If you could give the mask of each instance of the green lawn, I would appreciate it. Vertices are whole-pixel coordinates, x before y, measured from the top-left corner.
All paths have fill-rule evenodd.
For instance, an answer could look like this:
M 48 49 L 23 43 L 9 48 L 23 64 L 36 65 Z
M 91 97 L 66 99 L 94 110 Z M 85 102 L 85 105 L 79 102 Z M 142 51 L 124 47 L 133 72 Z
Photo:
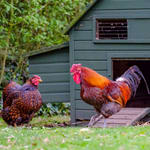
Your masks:
M 104 129 L 98 128 L 90 128 L 68 127 L 59 127 L 51 128 L 43 127 L 44 125 L 48 126 L 49 124 L 56 123 L 62 123 L 69 120 L 68 117 L 64 117 L 58 116 L 60 117 L 40 117 L 36 118 L 26 127 L 9 127 L 0 119 L 0 149 L 5 150 L 5 149 L 18 150 L 27 150 L 25 149 L 34 150 L 150 150 L 150 126 L 127 127 L 117 128 L 108 128 Z

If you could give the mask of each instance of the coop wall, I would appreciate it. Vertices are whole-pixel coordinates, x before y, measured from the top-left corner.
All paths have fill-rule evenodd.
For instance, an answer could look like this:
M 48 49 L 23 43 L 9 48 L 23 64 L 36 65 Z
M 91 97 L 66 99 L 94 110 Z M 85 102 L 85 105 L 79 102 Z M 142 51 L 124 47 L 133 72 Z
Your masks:
M 80 63 L 95 70 L 101 74 L 110 78 L 111 78 L 112 74 L 112 67 L 111 63 L 113 58 L 117 58 L 117 57 L 134 59 L 137 58 L 145 58 L 150 59 L 150 29 L 149 31 L 150 23 L 150 1 L 144 0 L 143 1 L 139 0 L 135 0 L 131 1 L 127 0 L 123 1 L 122 0 L 118 1 L 114 0 L 104 0 L 100 1 L 86 13 L 86 15 L 80 19 L 80 20 L 74 27 L 70 32 L 70 64 L 76 63 Z M 128 23 L 128 40 L 112 40 L 114 41 L 108 40 L 103 40 L 95 41 L 95 18 L 112 18 L 110 19 L 117 18 L 123 18 L 127 19 Z M 80 86 L 75 84 L 70 77 L 71 105 L 71 112 L 72 122 L 76 122 L 77 119 L 89 119 L 95 112 L 93 108 L 89 105 L 83 102 L 80 97 Z
M 35 74 L 39 75 L 42 78 L 43 82 L 39 85 L 39 89 L 42 95 L 43 103 L 56 102 L 68 102 L 70 101 L 69 94 L 70 89 L 69 88 L 69 55 L 68 46 L 67 48 L 63 48 L 61 49 L 48 52 L 33 56 L 32 55 L 29 59 L 29 64 L 30 62 L 29 68 L 30 76 L 34 75 Z

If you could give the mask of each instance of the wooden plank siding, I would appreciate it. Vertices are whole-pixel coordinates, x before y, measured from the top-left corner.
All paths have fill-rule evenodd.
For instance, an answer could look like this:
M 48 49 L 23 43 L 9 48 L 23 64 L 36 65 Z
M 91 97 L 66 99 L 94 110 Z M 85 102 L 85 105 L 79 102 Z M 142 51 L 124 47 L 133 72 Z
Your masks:
M 101 9 L 97 10 L 91 9 L 87 14 L 86 13 L 82 19 L 81 17 L 81 19 L 76 25 L 75 27 L 74 25 L 75 30 L 81 30 L 86 31 L 84 30 L 92 29 L 92 25 L 93 25 L 91 21 L 92 21 L 94 15 L 95 16 L 101 15 L 103 19 L 105 17 L 116 16 L 116 17 L 118 16 L 126 18 L 134 18 L 136 17 L 141 18 L 146 17 L 144 18 L 149 18 L 149 14 L 150 10 L 148 9 L 137 9 L 139 10 L 135 9 L 134 11 L 134 9 L 130 9 L 122 10 L 121 9 L 117 10 L 113 9 L 115 10 L 110 9 L 112 10 L 103 10 Z
M 38 73 L 40 77 L 41 76 L 42 76 L 43 82 L 41 83 L 55 83 L 62 82 L 60 83 L 67 82 L 68 82 L 69 78 L 69 73 L 67 72 L 61 73 L 59 72 L 55 73 L 48 72 L 46 73 Z M 31 76 L 33 75 L 32 73 Z
M 53 51 L 45 53 L 41 53 L 43 54 L 33 56 L 31 60 L 30 58 L 30 63 L 33 64 L 46 64 L 53 63 L 51 64 L 56 63 L 68 63 L 69 61 L 69 57 L 68 50 L 64 50 L 66 49 L 63 50 Z M 40 55 L 40 60 L 39 58 Z
M 43 81 L 39 86 L 39 89 L 42 95 L 43 103 L 56 102 L 69 102 L 70 100 L 70 94 L 69 96 L 70 91 L 69 78 L 70 80 L 69 69 L 69 51 L 68 47 L 65 47 L 60 50 L 56 50 L 48 52 L 33 56 L 30 58 L 29 59 L 29 63 L 30 63 L 29 67 L 30 75 L 31 76 L 34 74 L 40 75 Z
M 42 74 L 49 73 L 57 73 L 64 72 L 68 72 L 69 64 L 67 63 L 56 63 L 52 64 L 31 64 L 29 70 L 30 68 L 30 73 L 33 74 L 38 73 Z M 40 67 L 40 71 L 39 69 Z
M 94 9 L 108 9 L 106 10 L 115 9 L 150 9 L 150 2 L 146 0 L 141 0 L 143 1 L 139 0 L 131 0 L 133 1 L 127 0 L 122 1 L 120 0 L 121 1 L 117 0 L 118 1 L 114 0 L 104 0 L 106 1 L 101 0 L 100 2 L 95 5 Z
M 133 0 L 132 2 L 128 0 L 122 1 L 108 0 L 104 0 L 106 1 L 101 1 L 97 2 L 95 6 L 90 9 L 78 22 L 72 29 L 70 36 L 70 44 L 74 43 L 73 44 L 70 51 L 71 60 L 70 64 L 76 63 L 80 63 L 95 70 L 105 76 L 110 78 L 110 74 L 111 68 L 110 70 L 111 65 L 110 58 L 107 56 L 110 54 L 117 53 L 121 55 L 128 54 L 126 55 L 135 54 L 134 58 L 136 57 L 136 53 L 142 52 L 144 54 L 150 53 L 150 32 L 149 28 L 150 24 L 150 1 L 144 0 L 145 1 L 137 0 Z M 96 44 L 93 39 L 94 35 L 94 27 L 95 29 L 94 18 L 126 18 L 128 21 L 128 40 L 120 41 L 103 40 Z M 72 111 L 74 111 L 72 118 L 74 123 L 76 119 L 89 119 L 95 112 L 93 107 L 83 102 L 80 97 L 80 86 L 73 83 L 71 78 L 70 86 L 72 86 L 72 93 L 74 93 L 73 100 L 72 99 L 73 104 Z M 147 58 L 150 58 L 148 55 Z

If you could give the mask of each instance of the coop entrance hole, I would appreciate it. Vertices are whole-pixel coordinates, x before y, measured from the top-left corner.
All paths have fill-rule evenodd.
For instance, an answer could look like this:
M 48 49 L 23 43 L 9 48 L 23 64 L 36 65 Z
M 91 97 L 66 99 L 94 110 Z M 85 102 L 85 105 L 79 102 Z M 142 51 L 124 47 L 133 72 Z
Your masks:
M 130 66 L 137 65 L 139 67 L 143 74 L 146 80 L 149 87 L 150 89 L 150 70 L 149 72 L 150 66 L 150 59 L 120 59 L 114 58 L 116 59 L 112 59 L 112 73 L 113 79 L 115 79 L 121 76 Z M 142 108 L 146 107 L 150 107 L 150 95 L 148 95 L 145 83 L 144 83 L 143 79 L 142 79 L 140 84 L 137 90 L 136 96 L 131 98 L 128 102 L 126 106 L 127 107 L 142 107 Z

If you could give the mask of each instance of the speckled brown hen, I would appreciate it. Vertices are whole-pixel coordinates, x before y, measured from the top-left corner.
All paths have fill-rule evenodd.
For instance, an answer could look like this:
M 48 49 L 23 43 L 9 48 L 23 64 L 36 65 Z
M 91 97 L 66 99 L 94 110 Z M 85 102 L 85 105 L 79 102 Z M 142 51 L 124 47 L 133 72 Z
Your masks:
M 11 81 L 4 89 L 3 92 L 3 104 L 2 117 L 7 124 L 9 125 L 16 126 L 21 125 L 25 123 L 27 123 L 32 119 L 34 115 L 40 108 L 42 104 L 42 98 L 38 88 L 39 83 L 43 81 L 41 79 L 39 76 L 35 75 L 33 77 L 29 78 L 25 84 L 21 86 L 15 82 Z
M 147 89 L 149 94 L 150 93 L 145 79 L 142 73 L 138 67 L 134 65 L 134 66 L 130 67 L 123 75 L 114 81 L 111 80 L 99 74 L 95 71 L 89 68 L 85 67 L 84 67 L 80 64 L 73 64 L 70 70 L 71 74 L 73 75 L 73 79 L 76 84 L 80 84 L 81 88 L 80 95 L 82 99 L 82 100 L 91 105 L 94 106 L 95 110 L 96 110 L 97 114 L 92 117 L 90 121 L 89 126 L 92 126 L 98 121 L 102 118 L 107 118 L 116 113 L 120 111 L 122 107 L 125 107 L 128 100 L 130 100 L 131 96 L 135 96 L 136 92 L 137 89 L 140 83 L 141 78 L 143 78 L 146 84 Z M 105 124 L 104 122 L 104 126 L 105 128 Z

